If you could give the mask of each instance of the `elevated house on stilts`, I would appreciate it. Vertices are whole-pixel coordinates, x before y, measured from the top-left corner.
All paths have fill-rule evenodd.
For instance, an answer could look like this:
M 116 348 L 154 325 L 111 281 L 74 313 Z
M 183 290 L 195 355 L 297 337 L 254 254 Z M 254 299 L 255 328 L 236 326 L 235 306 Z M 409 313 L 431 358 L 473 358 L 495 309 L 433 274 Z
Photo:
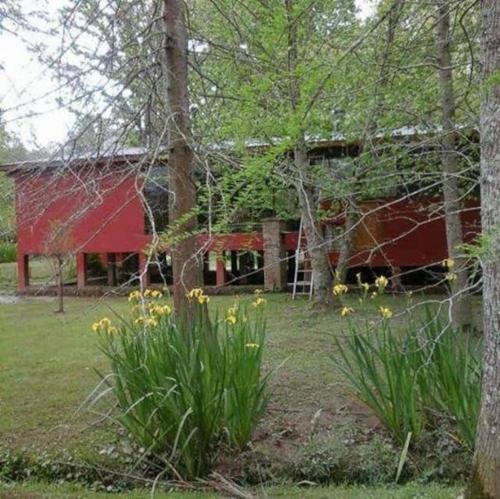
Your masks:
M 31 161 L 0 166 L 14 180 L 17 235 L 18 290 L 23 293 L 43 291 L 30 283 L 30 260 L 54 252 L 53 246 L 64 241 L 64 249 L 76 262 L 76 279 L 67 286 L 76 294 L 95 294 L 111 289 L 126 292 L 133 286 L 162 286 L 173 284 L 167 242 L 157 243 L 157 234 L 168 229 L 168 189 L 165 182 L 168 160 L 160 155 L 153 159 L 142 149 L 125 149 L 97 156 L 77 157 L 66 160 Z M 400 277 L 397 285 L 406 288 L 432 281 L 433 273 L 443 272 L 441 263 L 447 256 L 444 215 L 439 198 L 408 193 L 403 196 L 390 196 L 380 199 L 366 199 L 359 202 L 360 218 L 355 228 L 354 245 L 349 262 L 348 280 L 355 282 L 355 275 L 360 271 L 365 281 L 396 272 Z M 307 265 L 307 259 L 300 261 L 301 247 L 305 245 L 303 235 L 299 234 L 299 220 L 285 221 L 270 217 L 252 221 L 253 230 L 245 232 L 211 233 L 201 229 L 198 235 L 199 261 L 203 265 L 205 286 L 208 291 L 219 292 L 259 288 L 275 291 L 291 290 L 297 277 L 296 265 Z M 343 210 L 332 211 L 322 224 L 333 270 L 336 265 L 344 220 Z M 357 154 L 356 145 L 341 139 L 315 142 L 310 145 L 311 156 L 328 160 Z M 479 199 L 470 198 L 465 201 L 466 208 L 462 214 L 466 242 L 471 241 L 480 231 Z M 332 207 L 331 200 L 322 200 L 325 211 Z

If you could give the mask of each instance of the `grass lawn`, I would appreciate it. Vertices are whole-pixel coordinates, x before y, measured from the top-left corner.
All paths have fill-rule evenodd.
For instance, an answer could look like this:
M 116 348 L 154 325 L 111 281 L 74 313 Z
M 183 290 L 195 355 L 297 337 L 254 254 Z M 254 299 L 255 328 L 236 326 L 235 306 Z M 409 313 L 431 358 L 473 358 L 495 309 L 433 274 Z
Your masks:
M 260 489 L 251 489 L 255 497 L 307 499 L 407 499 L 449 499 L 456 498 L 460 492 L 459 487 L 444 487 L 436 485 L 425 485 L 409 484 L 401 487 L 316 487 L 310 488 L 288 487 L 272 487 Z M 40 483 L 25 483 L 27 484 L 0 485 L 0 497 L 19 498 L 84 498 L 88 497 L 105 499 L 111 497 L 127 499 L 151 498 L 151 491 L 146 490 L 115 494 L 103 493 L 95 493 L 76 485 L 55 485 Z M 206 492 L 158 492 L 153 496 L 158 499 L 214 499 L 222 496 L 214 493 Z
M 89 329 L 94 320 L 129 310 L 126 298 L 66 298 L 66 315 L 56 315 L 52 311 L 55 307 L 53 298 L 27 298 L 11 303 L 0 304 L 0 441 L 4 447 L 54 453 L 67 449 L 84 457 L 94 456 L 116 439 L 115 433 L 99 414 L 90 412 L 82 403 L 99 381 L 95 369 L 107 371 L 104 356 L 98 351 L 96 337 Z M 268 322 L 268 332 L 266 350 L 266 368 L 280 367 L 272 380 L 272 398 L 264 421 L 255 437 L 255 445 L 275 453 L 276 459 L 287 459 L 294 455 L 311 434 L 311 421 L 315 414 L 321 414 L 315 424 L 316 430 L 332 431 L 340 425 L 357 425 L 367 428 L 378 427 L 378 422 L 369 412 L 351 399 L 342 384 L 331 357 L 334 353 L 333 336 L 342 334 L 348 322 L 337 313 L 311 312 L 307 299 L 292 301 L 289 294 L 267 295 L 266 311 Z M 355 294 L 346 298 L 346 303 L 356 309 L 356 321 L 376 318 L 374 303 L 369 305 L 370 311 L 361 311 Z M 392 495 L 367 495 L 355 490 L 341 489 L 334 497 L 415 497 L 400 489 Z M 406 298 L 382 297 L 382 303 L 392 308 L 395 312 L 405 310 Z M 224 309 L 232 304 L 236 297 L 212 297 L 211 306 Z M 301 488 L 296 497 L 333 497 L 319 489 L 314 489 L 307 496 Z M 436 495 L 419 495 L 419 497 L 453 497 L 451 490 L 436 489 Z M 15 486 L 11 493 L 22 494 L 37 485 Z M 392 321 L 402 326 L 405 319 L 396 315 Z M 434 296 L 429 299 L 444 300 Z M 240 297 L 248 301 L 252 297 Z
M 51 267 L 50 260 L 43 257 L 30 258 L 29 266 L 30 272 L 30 283 L 33 285 L 42 285 L 54 282 L 55 269 Z M 17 262 L 5 263 L 0 264 L 0 291 L 9 292 L 14 292 L 17 288 Z M 76 263 L 71 260 L 71 264 L 65 267 L 64 273 L 66 282 L 76 281 L 75 269 Z
M 46 448 L 71 448 L 93 443 L 107 427 L 102 425 L 92 425 L 98 417 L 78 408 L 99 380 L 94 369 L 106 369 L 104 358 L 97 348 L 96 336 L 90 332 L 90 325 L 96 319 L 127 311 L 128 304 L 125 298 L 66 298 L 66 315 L 57 315 L 52 312 L 54 307 L 52 298 L 24 298 L 19 303 L 0 305 L 0 383 L 2 387 L 0 429 L 1 440 L 17 447 L 36 444 Z M 296 426 L 310 420 L 314 413 L 322 407 L 326 419 L 346 403 L 328 355 L 332 348 L 331 335 L 342 331 L 338 314 L 316 314 L 309 311 L 309 304 L 305 300 L 291 301 L 288 295 L 273 295 L 267 305 L 269 328 L 267 351 L 268 365 L 275 367 L 286 362 L 274 378 L 274 396 L 268 411 L 278 430 L 303 431 Z M 234 297 L 217 297 L 212 300 L 213 306 L 224 308 L 234 302 Z

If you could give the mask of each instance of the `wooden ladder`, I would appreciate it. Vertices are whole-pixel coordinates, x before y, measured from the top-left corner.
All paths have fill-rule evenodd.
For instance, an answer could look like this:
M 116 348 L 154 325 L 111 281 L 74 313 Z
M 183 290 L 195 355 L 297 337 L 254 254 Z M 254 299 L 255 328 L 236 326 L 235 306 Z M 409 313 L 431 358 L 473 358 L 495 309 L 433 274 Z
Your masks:
M 307 241 L 305 237 L 303 225 L 303 217 L 301 217 L 300 221 L 297 245 L 295 252 L 295 262 L 294 279 L 292 285 L 292 299 L 295 299 L 297 295 L 308 295 L 309 299 L 312 299 L 314 288 L 314 282 L 309 253 L 307 249 Z M 303 267 L 301 269 L 299 264 L 302 263 Z

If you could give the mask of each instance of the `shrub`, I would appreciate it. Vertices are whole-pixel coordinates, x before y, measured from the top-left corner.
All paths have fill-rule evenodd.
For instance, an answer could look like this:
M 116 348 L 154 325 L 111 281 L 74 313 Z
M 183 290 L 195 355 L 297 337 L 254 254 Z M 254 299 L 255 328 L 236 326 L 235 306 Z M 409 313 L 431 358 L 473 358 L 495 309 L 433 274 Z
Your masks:
M 452 484 L 463 482 L 468 478 L 472 464 L 472 455 L 466 447 L 462 445 L 450 431 L 450 426 L 448 421 L 444 420 L 425 431 L 418 443 L 418 449 L 412 452 L 409 462 L 415 463 L 415 465 L 418 470 L 418 479 L 427 482 L 433 482 L 437 481 L 446 482 Z
M 400 453 L 395 449 L 390 440 L 374 435 L 370 440 L 359 440 L 360 435 L 356 435 L 355 439 L 351 437 L 347 438 L 341 429 L 340 433 L 330 433 L 314 436 L 301 450 L 294 465 L 293 471 L 296 479 L 301 480 L 308 480 L 320 483 L 333 483 L 342 484 L 351 483 L 371 485 L 394 482 Z
M 252 433 L 264 410 L 268 398 L 267 377 L 262 375 L 262 358 L 265 328 L 261 307 L 257 306 L 251 315 L 245 307 L 232 306 L 227 312 L 225 318 L 209 320 L 205 303 L 209 299 L 199 289 L 193 295 L 190 318 L 182 320 L 172 314 L 169 305 L 160 303 L 160 292 L 147 291 L 144 297 L 136 292 L 131 294 L 130 300 L 134 303 L 131 318 L 122 320 L 120 327 L 114 327 L 107 318 L 93 325 L 93 329 L 100 333 L 100 348 L 110 360 L 112 375 L 104 378 L 108 381 L 120 409 L 117 419 L 147 452 L 161 458 L 171 471 L 175 471 L 185 478 L 201 476 L 209 472 L 217 453 L 224 445 L 241 449 L 248 443 Z M 266 300 L 258 297 L 253 305 L 259 305 Z
M 427 308 L 424 320 L 416 321 L 411 318 L 405 331 L 401 335 L 393 330 L 389 320 L 383 320 L 379 328 L 368 327 L 362 332 L 352 325 L 344 343 L 336 339 L 340 355 L 338 364 L 359 399 L 372 409 L 396 440 L 402 445 L 411 431 L 413 440 L 418 440 L 425 426 L 439 417 L 448 419 L 452 424 L 462 445 L 472 450 L 479 409 L 481 385 L 481 365 L 476 347 L 469 337 L 447 325 L 443 324 L 439 316 Z
M 17 254 L 16 247 L 15 243 L 10 242 L 6 241 L 2 242 L 0 240 L 0 263 L 4 263 L 15 262 L 17 258 Z

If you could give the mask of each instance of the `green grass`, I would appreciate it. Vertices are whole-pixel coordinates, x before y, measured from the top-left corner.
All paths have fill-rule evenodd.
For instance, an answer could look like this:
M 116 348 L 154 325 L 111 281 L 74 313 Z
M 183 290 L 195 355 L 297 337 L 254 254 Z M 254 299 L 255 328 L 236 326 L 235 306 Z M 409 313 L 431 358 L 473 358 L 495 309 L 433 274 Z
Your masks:
M 124 312 L 129 308 L 126 299 L 66 298 L 66 315 L 53 314 L 53 298 L 25 298 L 20 303 L 0 305 L 0 381 L 2 388 L 2 416 L 0 420 L 0 435 L 3 441 L 9 441 L 18 446 L 36 443 L 46 446 L 74 446 L 93 440 L 103 426 L 84 429 L 98 417 L 77 409 L 98 381 L 95 369 L 105 369 L 104 356 L 97 351 L 97 337 L 89 331 L 91 322 L 104 316 L 112 317 L 113 311 Z M 335 379 L 329 358 L 325 354 L 331 343 L 329 336 L 333 330 L 339 332 L 337 315 L 318 315 L 310 313 L 307 301 L 291 301 L 287 295 L 277 295 L 269 298 L 267 309 L 269 328 L 267 351 L 267 366 L 275 367 L 287 360 L 275 378 L 275 395 L 272 405 L 282 406 L 287 404 L 291 411 L 305 410 L 308 404 L 334 406 L 337 391 L 334 387 Z M 234 302 L 234 297 L 221 297 L 212 299 L 213 306 L 224 308 Z M 319 375 L 325 383 L 320 391 L 316 388 Z
M 64 448 L 83 457 L 99 456 L 100 450 L 117 440 L 115 432 L 101 416 L 80 406 L 99 381 L 95 369 L 107 371 L 106 361 L 97 348 L 97 338 L 90 330 L 91 323 L 105 316 L 112 318 L 114 312 L 123 313 L 129 309 L 126 298 L 66 298 L 66 315 L 54 315 L 55 298 L 27 298 L 15 303 L 0 304 L 0 443 L 10 449 L 43 449 L 50 453 L 60 453 Z M 257 436 L 256 447 L 279 459 L 296 451 L 310 437 L 312 417 L 322 409 L 318 423 L 321 431 L 328 431 L 338 426 L 353 424 L 372 427 L 376 422 L 370 412 L 352 401 L 332 363 L 330 355 L 335 354 L 333 336 L 346 332 L 346 319 L 339 316 L 338 312 L 312 312 L 306 299 L 292 300 L 289 294 L 267 295 L 266 311 L 268 330 L 265 358 L 265 369 L 281 367 L 273 377 L 271 401 L 264 421 L 262 435 Z M 410 493 L 417 486 L 371 495 L 364 489 L 335 489 L 335 497 L 450 497 L 450 489 L 437 489 L 428 496 L 424 486 L 421 495 Z M 346 297 L 346 304 L 356 309 L 355 320 L 375 319 L 375 305 L 370 302 L 368 310 L 360 306 L 356 295 Z M 406 299 L 387 296 L 381 300 L 397 312 L 406 309 Z M 332 497 L 322 489 L 297 489 L 296 497 Z M 226 309 L 238 296 L 212 297 L 211 306 Z M 0 277 L 13 271 L 10 264 L 0 265 Z M 404 319 L 396 316 L 393 320 L 397 328 L 404 324 Z M 24 487 L 17 486 L 16 493 L 23 493 Z M 293 490 L 287 490 L 288 497 L 294 497 Z M 253 298 L 242 296 L 242 301 Z
M 459 487 L 445 487 L 437 485 L 429 485 L 409 484 L 401 487 L 314 487 L 310 488 L 298 487 L 277 487 L 250 489 L 256 497 L 274 498 L 279 497 L 288 498 L 327 499 L 331 498 L 340 499 L 412 499 L 416 498 L 423 499 L 449 499 L 457 497 L 460 492 Z M 72 484 L 57 485 L 32 482 L 22 484 L 0 484 L 0 497 L 4 494 L 10 498 L 22 497 L 39 498 L 84 498 L 88 497 L 105 499 L 110 497 L 128 499 L 134 499 L 151 498 L 151 490 L 140 490 L 124 493 L 113 494 L 92 492 L 82 487 Z M 209 499 L 221 497 L 221 495 L 208 492 L 165 492 L 159 491 L 154 494 L 155 499 Z
M 97 337 L 90 332 L 92 322 L 104 316 L 112 317 L 114 312 L 123 313 L 129 309 L 125 298 L 66 298 L 66 315 L 53 314 L 54 307 L 53 298 L 24 298 L 18 303 L 0 305 L 0 376 L 1 396 L 0 436 L 2 441 L 21 446 L 33 443 L 51 447 L 74 447 L 90 442 L 106 427 L 99 425 L 86 428 L 99 417 L 78 408 L 99 380 L 94 369 L 106 369 L 104 357 L 97 349 Z M 307 300 L 292 301 L 289 295 L 271 295 L 266 308 L 268 331 L 265 362 L 268 369 L 284 364 L 273 378 L 273 391 L 270 411 L 277 411 L 275 421 L 284 419 L 290 424 L 304 424 L 321 407 L 326 414 L 332 414 L 347 402 L 329 356 L 333 351 L 332 335 L 342 334 L 346 323 L 337 313 L 316 313 L 311 311 Z M 227 308 L 237 297 L 214 297 L 211 303 L 212 307 Z M 400 298 L 383 297 L 384 302 L 397 310 L 405 309 L 405 300 Z M 349 297 L 354 308 L 357 298 Z M 360 317 L 374 316 L 364 312 Z M 395 324 L 403 319 L 394 318 Z
M 30 258 L 29 266 L 30 274 L 30 284 L 35 285 L 45 285 L 43 284 L 53 283 L 55 270 L 51 265 L 49 259 L 42 257 L 36 257 L 34 258 Z M 1 263 L 0 266 L 0 292 L 14 292 L 17 288 L 17 262 Z M 66 281 L 75 281 L 74 272 L 75 274 L 75 264 L 72 260 L 66 268 L 66 273 L 65 277 Z

